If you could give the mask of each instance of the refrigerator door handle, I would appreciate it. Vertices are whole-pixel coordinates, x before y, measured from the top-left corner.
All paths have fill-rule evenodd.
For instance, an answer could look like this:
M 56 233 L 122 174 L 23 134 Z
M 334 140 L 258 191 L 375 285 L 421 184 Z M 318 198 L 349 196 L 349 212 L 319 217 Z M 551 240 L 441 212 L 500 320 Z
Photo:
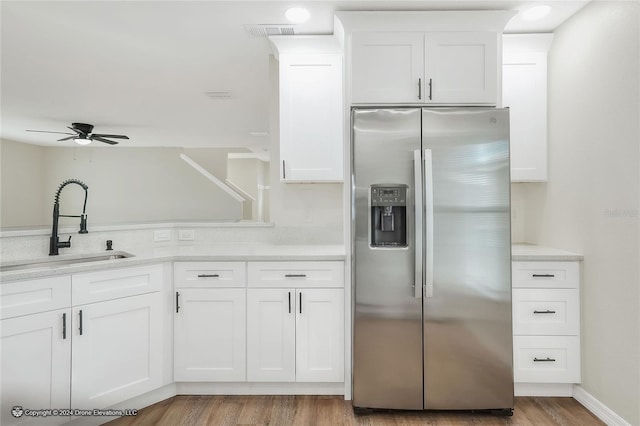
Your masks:
M 433 256 L 434 252 L 433 231 L 433 184 L 432 149 L 425 149 L 423 159 L 424 163 L 425 183 L 425 215 L 425 243 L 426 248 L 425 275 L 425 297 L 429 298 L 433 297 L 434 284 L 433 281 Z
M 415 268 L 414 283 L 413 287 L 414 291 L 414 297 L 418 299 L 422 298 L 423 290 L 423 243 L 422 239 L 423 233 L 423 203 L 422 196 L 423 192 L 422 177 L 422 165 L 421 150 L 414 150 L 414 204 L 415 208 L 414 212 L 415 234 Z

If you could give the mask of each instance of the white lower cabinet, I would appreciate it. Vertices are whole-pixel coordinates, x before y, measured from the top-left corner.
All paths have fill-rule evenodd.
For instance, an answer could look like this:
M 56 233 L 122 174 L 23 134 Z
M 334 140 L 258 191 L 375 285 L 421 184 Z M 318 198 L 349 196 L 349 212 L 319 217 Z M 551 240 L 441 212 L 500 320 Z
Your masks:
M 295 312 L 295 289 L 248 289 L 247 294 L 247 381 L 286 382 L 295 382 L 295 333 L 296 329 Z
M 0 285 L 1 377 L 2 396 L 1 425 L 30 424 L 62 424 L 69 421 L 69 416 L 51 416 L 35 420 L 32 416 L 12 417 L 12 407 L 17 406 L 27 409 L 102 409 L 142 394 L 162 386 L 163 341 L 162 298 L 163 273 L 161 265 L 126 267 L 70 275 L 4 283 Z
M 344 293 L 343 289 L 305 289 L 297 291 L 298 308 L 296 312 L 296 382 L 340 382 L 344 380 Z
M 247 295 L 247 377 L 248 381 L 285 382 L 340 382 L 344 380 L 344 324 L 343 289 L 317 289 L 313 288 L 297 289 L 293 288 L 263 289 L 249 288 Z
M 176 293 L 176 311 L 174 319 L 174 380 L 179 382 L 184 381 L 220 381 L 225 382 L 242 381 L 246 380 L 245 367 L 245 322 L 245 288 L 177 288 Z
M 580 347 L 579 262 L 541 261 L 513 262 L 512 275 L 514 350 L 514 377 L 517 395 L 557 396 L 570 395 L 572 385 L 580 382 Z
M 71 355 L 70 308 L 7 319 L 0 321 L 1 351 L 1 391 L 2 397 L 0 425 L 18 425 L 34 422 L 33 418 L 25 416 L 17 418 L 11 414 L 12 408 L 17 406 L 26 409 L 61 409 L 70 408 L 69 402 L 71 369 L 70 360 Z M 52 417 L 45 419 L 37 424 L 58 425 L 68 422 L 69 417 Z
M 258 382 L 261 389 L 296 392 L 294 383 L 344 383 L 344 262 L 328 261 L 273 261 L 266 262 L 175 262 L 174 267 L 175 306 L 174 321 L 174 381 L 179 382 L 247 382 L 241 387 L 229 388 L 236 392 L 241 389 L 247 392 L 256 392 Z M 206 278 L 214 275 L 219 278 L 225 270 L 234 271 L 227 280 Z
M 142 394 L 160 386 L 162 374 L 162 338 L 161 295 L 157 292 L 74 307 L 72 316 L 74 321 L 72 356 L 72 393 L 71 406 L 75 409 L 90 409 L 98 407 L 106 407 Z

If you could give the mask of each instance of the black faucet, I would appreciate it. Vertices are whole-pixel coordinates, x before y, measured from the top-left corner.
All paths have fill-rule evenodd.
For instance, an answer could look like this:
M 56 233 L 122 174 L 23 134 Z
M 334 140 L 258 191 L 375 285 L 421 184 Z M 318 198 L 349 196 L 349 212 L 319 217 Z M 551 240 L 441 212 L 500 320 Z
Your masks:
M 74 179 L 67 179 L 58 188 L 55 197 L 53 209 L 53 217 L 52 234 L 50 238 L 50 248 L 49 255 L 58 255 L 59 253 L 58 248 L 69 248 L 71 245 L 71 235 L 67 241 L 60 242 L 58 235 L 58 225 L 59 217 L 80 217 L 80 234 L 84 234 L 88 233 L 87 228 L 87 217 L 85 213 L 88 191 L 88 186 L 80 180 Z M 62 189 L 66 186 L 73 183 L 79 185 L 85 190 L 85 195 L 82 215 L 59 215 L 59 200 Z

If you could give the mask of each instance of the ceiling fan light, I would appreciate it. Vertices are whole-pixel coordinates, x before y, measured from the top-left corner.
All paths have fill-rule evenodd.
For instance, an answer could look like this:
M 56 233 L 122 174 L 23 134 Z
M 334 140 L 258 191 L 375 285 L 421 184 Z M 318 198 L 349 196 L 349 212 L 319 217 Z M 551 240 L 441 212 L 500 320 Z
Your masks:
M 91 143 L 91 139 L 83 138 L 76 138 L 72 140 L 77 144 L 82 145 L 87 145 Z
M 285 16 L 290 22 L 295 23 L 304 23 L 309 19 L 310 15 L 309 11 L 307 9 L 300 7 L 293 7 L 285 10 Z

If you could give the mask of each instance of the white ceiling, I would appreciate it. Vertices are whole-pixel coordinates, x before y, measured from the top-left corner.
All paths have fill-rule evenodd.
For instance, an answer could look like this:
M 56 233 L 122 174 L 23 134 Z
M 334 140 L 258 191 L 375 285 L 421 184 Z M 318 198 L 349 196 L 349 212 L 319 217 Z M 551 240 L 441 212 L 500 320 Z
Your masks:
M 515 16 L 507 26 L 506 32 L 550 32 L 586 4 L 589 0 L 573 1 L 432 1 L 428 0 L 394 1 L 166 1 L 0 1 L 1 26 L 1 138 L 41 145 L 74 146 L 74 142 L 56 142 L 57 135 L 25 132 L 26 128 L 64 132 L 73 121 L 94 124 L 96 133 L 120 133 L 128 135 L 132 140 L 122 142 L 120 146 L 248 147 L 259 152 L 268 147 L 268 136 L 250 136 L 251 132 L 268 132 L 268 63 L 271 52 L 266 38 L 252 38 L 244 29 L 244 24 L 287 24 L 283 11 L 294 5 L 302 5 L 311 11 L 311 21 L 294 27 L 296 34 L 331 34 L 333 30 L 333 13 L 337 10 L 449 10 L 500 9 L 523 10 L 534 4 L 551 4 L 554 12 L 542 21 L 526 22 Z M 231 98 L 216 101 L 206 96 L 205 91 L 230 90 Z

